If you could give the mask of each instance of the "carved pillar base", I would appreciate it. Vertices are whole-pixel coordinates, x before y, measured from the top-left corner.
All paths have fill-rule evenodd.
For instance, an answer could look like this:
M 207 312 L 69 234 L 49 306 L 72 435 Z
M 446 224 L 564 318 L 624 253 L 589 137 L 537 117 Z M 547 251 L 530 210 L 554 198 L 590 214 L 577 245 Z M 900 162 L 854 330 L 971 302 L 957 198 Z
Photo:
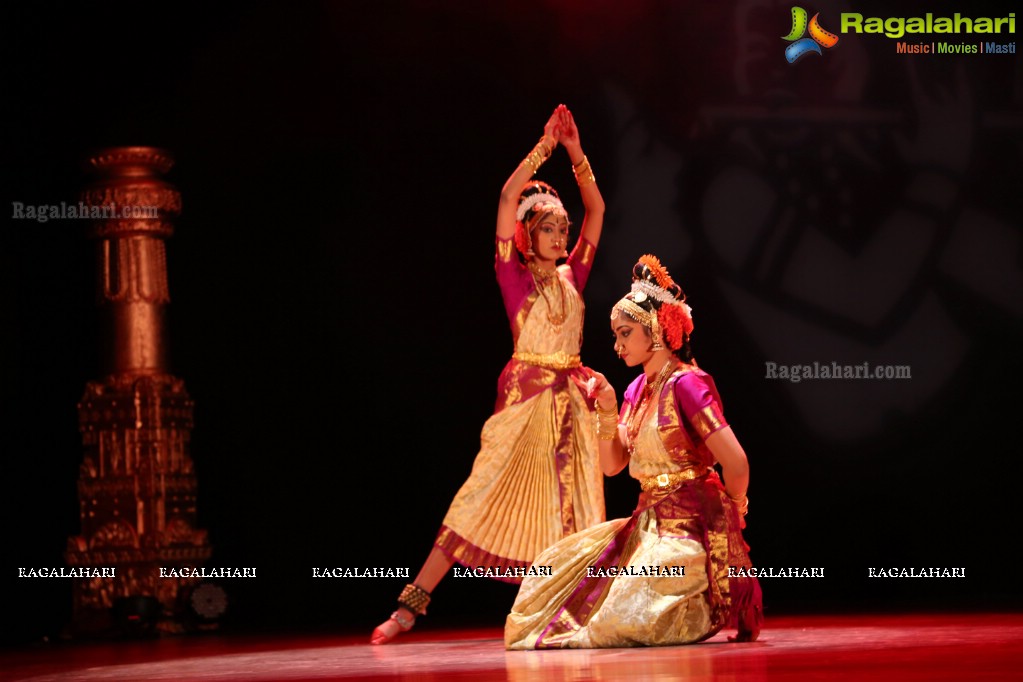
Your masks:
M 108 376 L 102 381 L 88 383 L 78 407 L 84 452 L 78 486 L 82 534 L 69 538 L 65 558 L 70 567 L 87 575 L 74 578 L 72 631 L 82 633 L 117 632 L 135 629 L 171 632 L 181 630 L 189 616 L 188 599 L 199 578 L 166 577 L 174 569 L 199 567 L 212 555 L 206 532 L 196 528 L 197 483 L 189 450 L 194 407 L 182 381 L 167 373 L 164 331 L 164 307 L 169 303 L 164 240 L 172 234 L 171 218 L 181 210 L 179 192 L 160 178 L 174 163 L 167 152 L 141 146 L 105 150 L 88 161 L 100 177 L 81 194 L 85 205 L 106 207 L 105 218 L 94 223 L 90 233 L 97 242 L 98 301 L 108 325 L 106 341 Z

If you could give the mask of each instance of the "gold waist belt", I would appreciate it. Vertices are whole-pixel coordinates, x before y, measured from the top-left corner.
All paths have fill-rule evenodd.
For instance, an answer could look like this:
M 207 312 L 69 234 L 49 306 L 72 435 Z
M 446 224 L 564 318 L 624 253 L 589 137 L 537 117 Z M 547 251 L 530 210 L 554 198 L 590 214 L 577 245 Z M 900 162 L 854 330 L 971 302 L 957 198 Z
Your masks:
M 562 351 L 551 354 L 542 354 L 527 352 L 514 352 L 512 358 L 518 361 L 537 366 L 549 369 L 562 370 L 575 368 L 581 366 L 581 360 L 579 355 L 571 355 Z
M 641 480 L 641 488 L 643 492 L 648 492 L 653 490 L 673 488 L 683 482 L 695 480 L 704 477 L 710 472 L 709 468 L 703 467 L 701 468 L 691 468 L 676 472 L 665 473 L 650 477 Z

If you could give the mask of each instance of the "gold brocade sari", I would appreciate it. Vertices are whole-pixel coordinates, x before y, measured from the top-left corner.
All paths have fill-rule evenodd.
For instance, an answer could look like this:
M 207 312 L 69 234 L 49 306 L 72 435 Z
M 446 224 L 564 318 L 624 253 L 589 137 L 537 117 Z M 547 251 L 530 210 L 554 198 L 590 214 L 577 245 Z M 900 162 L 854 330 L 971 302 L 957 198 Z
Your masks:
M 682 415 L 675 396 L 675 383 L 692 369 L 688 367 L 672 376 L 658 398 L 658 410 L 650 410 L 638 430 L 629 473 L 645 482 L 637 509 L 631 517 L 602 523 L 561 540 L 537 556 L 534 566 L 550 566 L 550 574 L 525 578 L 505 625 L 505 640 L 508 649 L 560 648 L 590 648 L 694 643 L 714 635 L 734 617 L 739 603 L 759 599 L 759 587 L 754 580 L 729 578 L 728 566 L 749 566 L 748 550 L 741 536 L 738 514 L 711 465 L 714 460 L 701 441 L 710 429 L 723 427 L 723 419 L 715 405 L 709 406 L 715 420 L 700 420 Z
M 585 378 L 579 359 L 584 302 L 563 270 L 559 277 L 562 290 L 532 291 L 513 323 L 516 334 L 515 354 L 500 376 L 496 411 L 483 426 L 480 449 L 469 476 L 452 501 L 435 544 L 455 560 L 465 566 L 526 569 L 540 551 L 567 535 L 604 521 L 603 482 L 599 467 L 593 412 L 572 377 Z M 511 582 L 521 582 L 520 575 L 502 578 Z

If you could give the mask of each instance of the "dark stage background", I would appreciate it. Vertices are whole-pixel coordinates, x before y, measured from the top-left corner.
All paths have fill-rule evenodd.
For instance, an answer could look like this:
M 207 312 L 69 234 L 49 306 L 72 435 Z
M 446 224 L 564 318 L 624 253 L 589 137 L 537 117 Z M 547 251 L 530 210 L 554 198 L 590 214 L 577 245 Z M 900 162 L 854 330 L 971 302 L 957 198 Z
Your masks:
M 734 1 L 721 3 L 631 2 L 224 3 L 199 8 L 92 5 L 4 7 L 2 24 L 5 205 L 70 203 L 87 180 L 79 165 L 92 148 L 110 145 L 162 145 L 178 159 L 168 178 L 182 192 L 184 208 L 168 246 L 170 362 L 197 404 L 191 451 L 198 474 L 200 527 L 210 530 L 214 566 L 258 567 L 257 580 L 221 581 L 231 599 L 223 629 L 368 631 L 391 611 L 404 580 L 316 580 L 312 567 L 420 567 L 451 498 L 468 473 L 512 343 L 493 273 L 493 225 L 500 185 L 533 145 L 556 104 L 570 106 L 609 209 L 587 299 L 583 362 L 608 374 L 620 393 L 635 374 L 613 355 L 606 311 L 627 290 L 630 265 L 644 252 L 657 253 L 685 288 L 694 309 L 696 358 L 716 379 L 728 417 L 752 461 L 748 542 L 759 567 L 825 567 L 825 579 L 763 581 L 767 614 L 825 610 L 1020 608 L 1015 569 L 1020 449 L 1011 437 L 1018 418 L 1023 279 L 1020 244 L 1023 73 L 1018 55 L 905 55 L 884 36 L 844 34 L 837 46 L 788 65 L 783 56 L 791 3 Z M 1 246 L 5 304 L 2 456 L 4 641 L 26 642 L 57 634 L 71 614 L 69 581 L 17 579 L 20 566 L 59 566 L 68 536 L 78 533 L 76 483 L 82 449 L 75 406 L 87 381 L 101 378 L 93 253 L 81 221 L 5 220 Z M 515 587 L 488 581 L 447 578 L 420 627 L 502 622 Z M 816 2 L 823 26 L 837 33 L 839 14 L 1005 16 L 1016 3 Z M 909 381 L 790 381 L 765 379 L 766 365 L 815 363 L 910 365 Z M 966 579 L 869 580 L 868 567 L 965 567 Z M 560 149 L 539 174 L 560 188 L 577 223 L 583 217 L 567 159 Z M 606 484 L 608 518 L 629 514 L 638 486 L 623 473 Z

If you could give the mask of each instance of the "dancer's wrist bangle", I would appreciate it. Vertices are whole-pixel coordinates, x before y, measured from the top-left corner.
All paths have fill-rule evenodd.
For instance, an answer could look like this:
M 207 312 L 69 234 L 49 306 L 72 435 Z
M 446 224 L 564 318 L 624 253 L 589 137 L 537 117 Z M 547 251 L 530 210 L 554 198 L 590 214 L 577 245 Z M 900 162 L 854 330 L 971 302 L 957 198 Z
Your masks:
M 609 441 L 614 439 L 618 434 L 617 423 L 611 425 L 603 423 L 598 423 L 597 428 L 597 434 L 599 439 Z
M 740 497 L 734 497 L 729 495 L 729 497 L 736 505 L 738 510 L 741 514 L 745 516 L 748 511 L 748 505 L 749 503 L 748 496 L 744 494 Z
M 553 150 L 553 145 L 547 139 L 545 135 L 534 147 L 532 151 L 523 159 L 522 164 L 528 167 L 534 175 L 537 171 L 550 156 Z
M 582 187 L 591 183 L 595 182 L 595 177 L 588 161 L 588 158 L 584 155 L 582 160 L 577 164 L 573 164 L 573 171 L 578 185 Z

